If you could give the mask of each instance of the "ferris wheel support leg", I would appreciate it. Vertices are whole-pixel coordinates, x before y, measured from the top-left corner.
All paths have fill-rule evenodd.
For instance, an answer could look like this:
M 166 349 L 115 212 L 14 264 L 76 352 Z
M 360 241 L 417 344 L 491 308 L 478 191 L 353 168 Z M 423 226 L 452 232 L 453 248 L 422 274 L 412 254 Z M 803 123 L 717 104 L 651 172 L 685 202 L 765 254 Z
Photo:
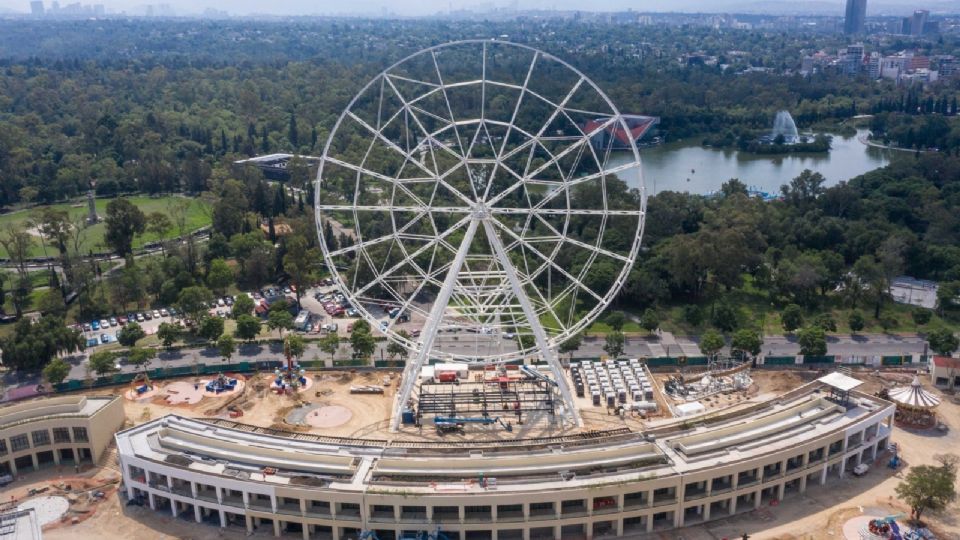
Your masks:
M 478 227 L 477 219 L 472 219 L 469 223 L 460 246 L 445 278 L 444 282 L 432 307 L 421 334 L 421 345 L 414 360 L 408 363 L 404 370 L 391 421 L 391 431 L 398 431 L 402 417 L 402 413 L 412 394 L 422 367 L 427 363 L 446 308 L 449 303 L 454 288 Z
M 488 241 L 503 268 L 514 294 L 518 300 L 534 335 L 537 346 L 543 358 L 548 364 L 552 371 L 563 402 L 563 408 L 560 412 L 560 417 L 568 419 L 577 427 L 583 427 L 583 423 L 575 404 L 561 364 L 554 352 L 548 345 L 546 332 L 540 322 L 524 290 L 514 267 L 510 261 L 505 249 L 492 224 L 489 220 L 484 220 L 483 224 L 486 232 Z

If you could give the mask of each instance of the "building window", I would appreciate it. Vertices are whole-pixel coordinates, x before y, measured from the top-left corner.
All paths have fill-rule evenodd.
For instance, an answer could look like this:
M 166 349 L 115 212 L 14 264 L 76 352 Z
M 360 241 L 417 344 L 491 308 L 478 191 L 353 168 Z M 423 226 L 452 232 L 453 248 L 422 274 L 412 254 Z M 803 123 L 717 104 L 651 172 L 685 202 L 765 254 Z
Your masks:
M 10 438 L 12 451 L 15 452 L 29 448 L 29 443 L 27 435 L 24 434 L 15 436 Z
M 50 436 L 48 430 L 44 429 L 45 430 L 37 430 L 32 432 L 32 438 L 34 447 L 42 446 L 50 444 Z
M 0 455 L 4 455 L 8 453 L 7 445 L 5 439 L 0 439 Z
M 53 428 L 54 443 L 69 443 L 71 439 L 70 440 L 70 435 L 69 428 Z
M 75 442 L 88 442 L 88 438 L 87 429 L 83 427 L 73 427 L 73 438 Z

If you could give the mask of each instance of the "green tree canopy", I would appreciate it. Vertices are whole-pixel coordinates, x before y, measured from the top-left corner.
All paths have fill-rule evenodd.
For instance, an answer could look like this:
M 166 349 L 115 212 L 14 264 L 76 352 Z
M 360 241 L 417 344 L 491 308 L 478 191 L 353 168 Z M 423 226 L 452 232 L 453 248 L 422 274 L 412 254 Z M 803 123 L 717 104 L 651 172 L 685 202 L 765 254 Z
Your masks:
M 246 315 L 250 316 L 255 308 L 254 300 L 246 294 L 239 294 L 232 307 L 231 313 L 232 319 L 239 320 L 239 316 Z
M 249 314 L 242 314 L 236 320 L 236 326 L 234 334 L 238 339 L 247 340 L 255 339 L 261 330 L 261 321 L 256 317 Z
M 108 203 L 106 208 L 104 240 L 118 256 L 123 257 L 132 252 L 132 245 L 134 237 L 144 233 L 146 226 L 146 217 L 141 210 L 127 199 L 122 197 L 113 200 Z
M 70 373 L 71 367 L 68 363 L 61 358 L 55 358 L 43 368 L 42 373 L 43 378 L 51 385 L 55 385 L 63 382 Z
M 954 353 L 960 345 L 960 342 L 952 330 L 944 327 L 940 327 L 932 330 L 927 335 L 927 341 L 931 349 L 938 355 L 948 356 Z
M 611 358 L 615 359 L 619 358 L 623 355 L 625 344 L 625 337 L 623 333 L 618 331 L 606 333 L 605 342 L 603 349 Z
M 742 328 L 734 333 L 731 340 L 731 354 L 742 356 L 757 356 L 761 351 L 762 343 L 762 339 L 759 333 L 755 330 L 746 328 Z
M 799 328 L 803 325 L 803 315 L 800 306 L 795 304 L 789 304 L 783 311 L 781 317 L 781 324 L 785 331 L 792 332 Z
M 130 348 L 135 345 L 137 341 L 145 337 L 146 334 L 142 327 L 136 322 L 128 322 L 117 334 L 117 339 L 120 344 Z
M 202 337 L 212 342 L 216 341 L 224 332 L 224 321 L 220 317 L 212 316 L 205 316 L 200 320 L 197 332 L 198 336 Z
M 180 338 L 181 332 L 181 327 L 177 324 L 164 322 L 159 325 L 157 332 L 157 336 L 163 345 L 165 347 L 169 348 Z
M 824 329 L 818 326 L 812 325 L 803 328 L 799 331 L 797 336 L 800 347 L 800 354 L 807 356 L 822 356 L 827 354 L 827 344 Z
M 703 333 L 700 337 L 699 347 L 702 353 L 711 357 L 717 354 L 726 344 L 722 335 L 717 330 L 710 329 Z
M 62 353 L 73 353 L 84 349 L 85 341 L 81 333 L 74 329 L 66 326 L 61 318 L 45 314 L 34 322 L 23 318 L 15 324 L 12 332 L 0 340 L 0 348 L 3 352 L 3 364 L 16 370 L 29 371 L 39 370 L 55 357 Z
M 228 334 L 222 334 L 217 339 L 216 343 L 219 355 L 226 361 L 229 362 L 236 351 L 236 345 L 233 337 Z
M 939 510 L 956 500 L 957 496 L 955 486 L 956 478 L 957 458 L 953 455 L 937 456 L 940 465 L 916 465 L 912 466 L 904 479 L 894 488 L 898 497 L 909 505 L 911 509 L 911 519 L 918 523 L 926 510 Z

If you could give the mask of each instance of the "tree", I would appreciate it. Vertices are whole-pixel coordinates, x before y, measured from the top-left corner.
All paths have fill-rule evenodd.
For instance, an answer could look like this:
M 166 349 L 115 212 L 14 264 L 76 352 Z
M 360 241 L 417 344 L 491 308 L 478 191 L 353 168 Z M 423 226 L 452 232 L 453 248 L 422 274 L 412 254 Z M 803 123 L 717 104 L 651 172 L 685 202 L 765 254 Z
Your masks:
M 372 355 L 376 348 L 376 342 L 369 329 L 369 325 L 365 325 L 355 324 L 350 337 L 351 347 L 353 350 L 355 358 L 367 358 Z
M 146 333 L 137 322 L 128 322 L 128 324 L 121 329 L 117 334 L 117 339 L 120 344 L 129 347 L 133 347 L 137 341 L 145 337 Z
M 127 352 L 127 359 L 130 364 L 145 370 L 146 367 L 152 359 L 156 357 L 156 350 L 152 348 L 138 347 L 134 347 Z
M 724 301 L 715 306 L 713 315 L 711 321 L 716 328 L 723 332 L 731 332 L 739 326 L 738 318 L 736 310 L 728 302 Z
M 865 326 L 865 321 L 863 315 L 860 311 L 855 311 L 851 312 L 848 318 L 848 325 L 853 333 L 861 331 Z
M 132 252 L 132 244 L 134 236 L 142 234 L 146 231 L 146 216 L 138 207 L 125 198 L 118 198 L 109 202 L 106 208 L 104 241 L 118 256 L 123 257 Z
M 61 358 L 55 358 L 43 368 L 42 373 L 43 378 L 51 385 L 56 385 L 64 381 L 69 374 L 72 366 Z
M 95 372 L 99 376 L 103 376 L 116 370 L 115 361 L 115 356 L 112 352 L 106 351 L 99 351 L 91 354 L 88 361 L 91 370 Z
M 648 308 L 643 313 L 640 324 L 649 333 L 651 333 L 660 327 L 660 319 L 658 314 L 653 308 Z
M 228 334 L 221 334 L 216 342 L 218 352 L 223 359 L 229 362 L 236 350 L 236 345 L 233 337 Z
M 824 329 L 818 326 L 812 325 L 802 328 L 798 333 L 798 343 L 800 346 L 800 354 L 806 356 L 822 356 L 827 354 L 827 344 Z
M 66 307 L 64 301 L 62 292 L 58 289 L 51 288 L 42 292 L 36 307 L 42 314 L 61 316 L 65 315 Z
M 236 320 L 236 326 L 234 334 L 238 339 L 247 340 L 255 339 L 261 330 L 261 321 L 256 317 L 249 314 L 242 314 Z
M 400 343 L 391 340 L 387 345 L 386 352 L 392 362 L 398 355 L 402 355 L 406 352 L 406 347 Z
M 215 259 L 210 262 L 207 273 L 206 280 L 207 286 L 219 296 L 222 296 L 230 285 L 234 283 L 235 277 L 233 270 L 225 260 L 221 259 Z
M 22 319 L 15 324 L 12 331 L 0 340 L 0 348 L 3 352 L 3 362 L 5 366 L 16 370 L 29 371 L 39 370 L 55 357 L 64 353 L 73 353 L 84 349 L 85 341 L 81 333 L 65 325 L 62 318 L 50 315 L 44 315 L 35 321 Z
M 163 345 L 165 347 L 169 348 L 180 338 L 181 330 L 180 325 L 164 322 L 159 325 L 157 332 L 157 336 Z
M 558 351 L 560 354 L 569 353 L 572 360 L 572 353 L 576 351 L 581 347 L 583 338 L 582 333 L 578 333 L 571 336 L 559 346 Z
M 700 351 L 705 355 L 711 357 L 715 356 L 725 345 L 725 341 L 722 335 L 717 330 L 710 329 L 703 333 L 701 336 L 699 344 Z
M 621 311 L 613 311 L 606 317 L 605 322 L 613 331 L 617 332 L 621 332 L 625 324 L 626 320 L 625 314 Z
M 145 231 L 155 236 L 161 247 L 162 254 L 165 256 L 165 250 L 163 242 L 165 235 L 173 226 L 172 220 L 165 213 L 159 212 L 153 212 L 146 216 L 146 220 Z
M 201 286 L 190 286 L 181 290 L 177 298 L 177 306 L 186 319 L 195 323 L 208 312 L 208 306 L 213 298 L 211 291 L 205 287 Z
M 731 353 L 738 355 L 742 358 L 747 355 L 755 357 L 761 352 L 762 344 L 762 338 L 757 331 L 747 328 L 742 328 L 734 333 L 731 340 Z
M 837 328 L 836 321 L 831 313 L 822 313 L 815 318 L 813 322 L 814 325 L 824 330 L 824 332 L 836 332 Z
M 957 496 L 955 488 L 956 474 L 956 456 L 940 456 L 940 466 L 916 465 L 912 467 L 907 475 L 895 488 L 896 495 L 911 507 L 911 519 L 918 523 L 926 510 L 939 510 L 956 500 Z
M 915 324 L 920 325 L 925 325 L 929 323 L 932 317 L 931 311 L 927 309 L 919 307 L 915 307 L 911 312 L 911 316 Z
M 803 315 L 800 306 L 794 304 L 790 304 L 783 310 L 781 317 L 781 324 L 785 331 L 792 332 L 803 325 Z
M 340 343 L 339 336 L 335 333 L 328 333 L 320 339 L 318 345 L 321 351 L 329 354 L 332 361 L 339 347 Z
M 285 348 L 291 356 L 299 361 L 306 351 L 306 344 L 304 339 L 302 336 L 295 334 L 289 334 L 284 341 Z
M 197 334 L 202 337 L 212 342 L 218 339 L 223 334 L 224 328 L 224 322 L 221 318 L 212 316 L 205 316 L 200 320 Z
M 318 249 L 309 247 L 306 239 L 303 235 L 297 234 L 286 238 L 286 253 L 283 258 L 283 268 L 290 277 L 292 283 L 295 287 L 295 294 L 298 307 L 301 307 L 300 300 L 303 293 L 315 279 L 318 264 L 322 258 Z
M 279 330 L 281 338 L 283 337 L 283 331 L 293 328 L 293 317 L 289 311 L 286 302 L 280 301 L 273 304 L 270 309 L 268 316 L 267 325 L 270 330 Z
M 240 294 L 235 301 L 231 311 L 231 317 L 237 321 L 243 315 L 251 315 L 255 308 L 254 300 L 246 294 Z
M 618 331 L 614 331 L 606 334 L 603 350 L 612 358 L 616 359 L 623 355 L 625 344 L 625 337 L 623 333 Z
M 930 331 L 927 335 L 927 341 L 930 347 L 936 354 L 944 356 L 951 356 L 960 346 L 960 341 L 949 328 L 941 327 Z

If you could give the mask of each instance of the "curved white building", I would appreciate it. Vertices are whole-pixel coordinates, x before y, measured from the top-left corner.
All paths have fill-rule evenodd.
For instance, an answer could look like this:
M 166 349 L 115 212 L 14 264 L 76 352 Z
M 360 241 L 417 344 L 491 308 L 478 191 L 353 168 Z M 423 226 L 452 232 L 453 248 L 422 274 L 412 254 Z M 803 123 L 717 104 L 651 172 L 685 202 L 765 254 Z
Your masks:
M 449 538 L 490 539 L 572 538 L 610 536 L 680 527 L 749 511 L 776 498 L 786 504 L 811 483 L 824 483 L 885 450 L 892 430 L 893 404 L 853 390 L 844 398 L 824 382 L 813 382 L 771 401 L 732 412 L 719 412 L 660 423 L 644 433 L 619 430 L 545 439 L 422 443 L 337 438 L 271 430 L 220 420 L 209 421 L 168 416 L 116 434 L 126 497 L 139 500 L 153 509 L 221 527 L 272 530 L 276 537 L 354 539 L 363 531 L 374 530 L 381 540 L 440 527 Z

